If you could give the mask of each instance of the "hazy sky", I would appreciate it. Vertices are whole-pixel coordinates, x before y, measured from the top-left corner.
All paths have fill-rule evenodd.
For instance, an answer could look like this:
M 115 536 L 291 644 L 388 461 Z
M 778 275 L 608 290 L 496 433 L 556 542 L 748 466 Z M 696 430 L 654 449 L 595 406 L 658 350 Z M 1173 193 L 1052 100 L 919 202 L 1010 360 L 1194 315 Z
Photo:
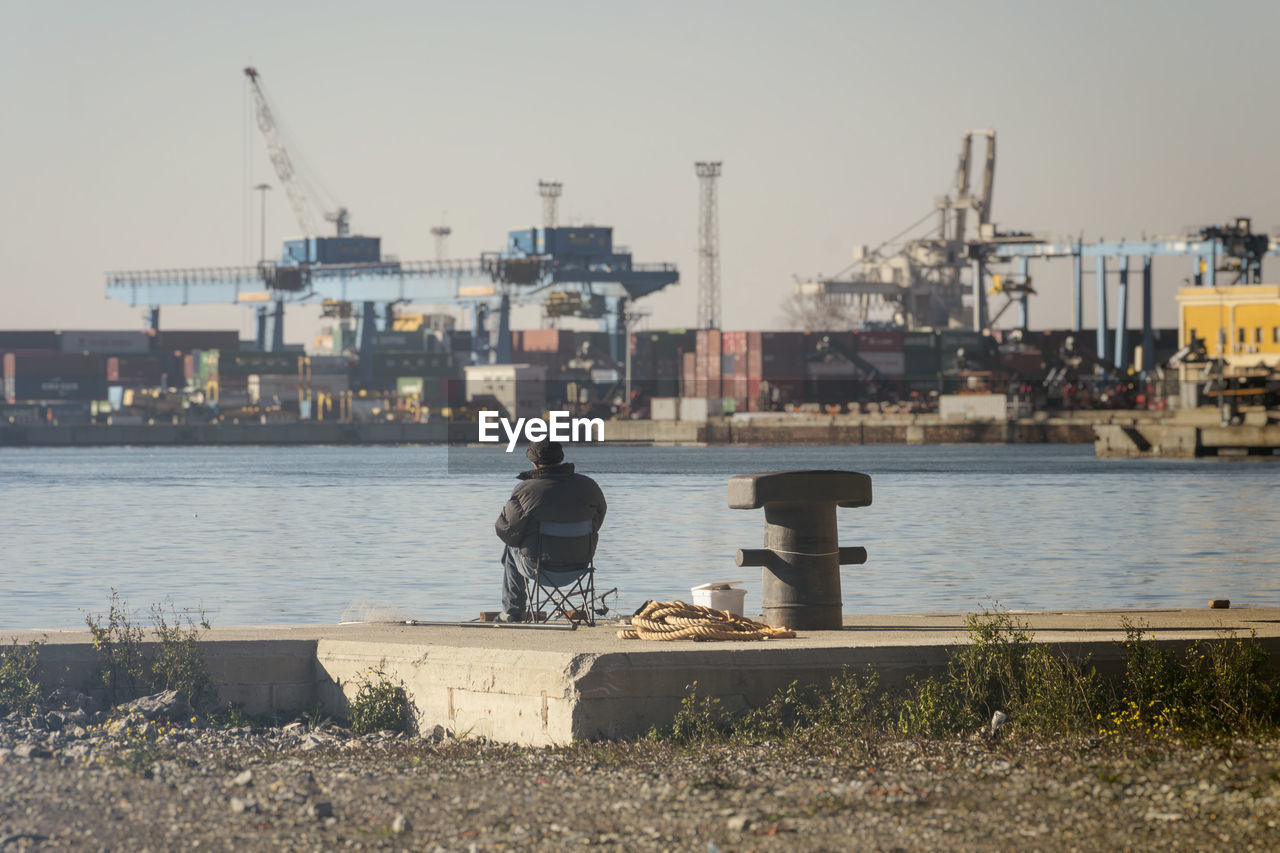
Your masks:
M 140 311 L 104 298 L 105 270 L 237 264 L 258 255 L 257 221 L 245 222 L 245 64 L 257 65 L 297 150 L 353 215 L 354 231 L 382 236 L 384 250 L 407 260 L 434 256 L 430 227 L 445 219 L 453 229 L 450 255 L 466 258 L 503 247 L 506 231 L 540 223 L 539 177 L 564 181 L 561 222 L 611 225 L 640 261 L 675 261 L 683 284 L 644 301 L 654 326 L 693 325 L 696 292 L 697 190 L 693 161 L 720 158 L 724 326 L 776 327 L 794 276 L 834 272 L 848 265 L 854 244 L 876 244 L 921 217 L 951 185 L 962 131 L 990 127 L 1000 133 L 993 216 L 1000 226 L 1049 234 L 1139 238 L 1250 215 L 1265 230 L 1280 224 L 1280 131 L 1273 64 L 1280 3 L 1270 2 L 717 2 L 187 2 L 7 0 L 0 7 L 0 169 L 0 328 L 137 328 Z M 1031 304 L 1033 327 L 1064 327 L 1071 323 L 1066 261 L 1034 268 L 1043 291 Z M 165 310 L 161 323 L 171 328 L 251 327 L 246 309 L 193 307 Z M 1157 324 L 1175 324 L 1173 294 L 1191 263 L 1167 260 L 1157 265 Z M 267 241 L 270 255 L 297 230 L 282 191 L 268 196 Z M 318 309 L 297 308 L 286 323 L 290 342 L 310 341 Z M 253 181 L 275 182 L 255 127 Z

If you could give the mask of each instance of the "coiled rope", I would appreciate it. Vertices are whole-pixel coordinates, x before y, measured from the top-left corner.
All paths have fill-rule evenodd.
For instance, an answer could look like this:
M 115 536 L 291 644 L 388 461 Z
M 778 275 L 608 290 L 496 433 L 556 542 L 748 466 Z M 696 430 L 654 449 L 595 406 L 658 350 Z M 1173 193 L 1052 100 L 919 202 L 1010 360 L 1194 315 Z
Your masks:
M 794 638 L 796 633 L 785 628 L 777 628 L 723 611 L 678 601 L 666 602 L 651 601 L 631 619 L 631 628 L 618 631 L 618 638 L 660 641 L 688 639 L 701 641 L 710 640 L 760 640 Z

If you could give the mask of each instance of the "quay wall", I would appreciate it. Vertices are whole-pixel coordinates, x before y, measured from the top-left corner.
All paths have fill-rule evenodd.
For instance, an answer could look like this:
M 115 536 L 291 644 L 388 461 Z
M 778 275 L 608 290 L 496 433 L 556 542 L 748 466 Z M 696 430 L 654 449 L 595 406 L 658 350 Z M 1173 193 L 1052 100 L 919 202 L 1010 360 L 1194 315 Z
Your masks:
M 819 685 L 849 667 L 875 666 L 884 687 L 893 689 L 946 671 L 948 652 L 969 641 L 963 614 L 845 616 L 845 630 L 803 632 L 797 639 L 750 643 L 645 642 L 618 638 L 616 625 L 567 631 L 533 626 L 367 623 L 333 626 L 212 629 L 199 644 L 221 701 L 239 703 L 248 714 L 275 715 L 283 721 L 317 709 L 338 719 L 346 716 L 363 680 L 381 677 L 404 686 L 418 730 L 435 728 L 524 745 L 564 744 L 575 740 L 630 737 L 670 724 L 695 681 L 700 696 L 717 698 L 730 713 L 759 707 L 794 681 Z M 1018 614 L 1034 630 L 1036 642 L 1052 643 L 1073 659 L 1087 658 L 1101 673 L 1116 674 L 1125 665 L 1125 620 L 1139 615 L 1154 642 L 1181 653 L 1191 640 L 1221 641 L 1226 634 L 1255 635 L 1275 670 L 1280 659 L 1280 608 L 1056 612 Z M 39 680 L 46 691 L 62 686 L 93 693 L 100 660 L 86 632 L 23 632 L 13 638 L 19 643 L 41 640 Z
M 1093 420 L 1070 419 L 999 421 L 963 421 L 924 416 L 894 418 L 835 416 L 788 420 L 720 419 L 703 422 L 681 421 L 608 421 L 605 433 L 608 443 L 631 444 L 814 444 L 819 445 L 1001 443 L 1093 443 Z M 304 421 L 283 423 L 112 425 L 0 425 L 0 447 L 182 446 L 440 444 L 450 440 L 467 440 L 473 427 L 464 424 L 399 422 L 350 423 Z

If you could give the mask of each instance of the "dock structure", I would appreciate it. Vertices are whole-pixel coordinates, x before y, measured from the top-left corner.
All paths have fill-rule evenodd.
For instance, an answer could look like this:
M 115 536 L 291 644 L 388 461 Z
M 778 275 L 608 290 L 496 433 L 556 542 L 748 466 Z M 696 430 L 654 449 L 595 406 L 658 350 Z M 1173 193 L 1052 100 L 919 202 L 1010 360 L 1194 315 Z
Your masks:
M 1180 458 L 1242 456 L 1280 456 L 1280 424 L 1201 426 L 1172 423 L 1137 423 L 1130 425 L 1113 423 L 1096 425 L 1095 454 L 1101 458 L 1122 458 L 1145 457 Z
M 221 701 L 239 702 L 249 714 L 276 713 L 284 719 L 317 708 L 342 717 L 360 682 L 375 668 L 405 687 L 420 732 L 439 726 L 456 733 L 523 745 L 554 745 L 580 740 L 631 737 L 670 723 L 695 681 L 699 695 L 717 698 L 729 713 L 759 706 L 793 682 L 821 683 L 848 667 L 874 666 L 888 688 L 945 671 L 948 650 L 968 641 L 964 614 L 845 615 L 843 630 L 801 632 L 796 639 L 755 642 L 651 642 L 619 639 L 615 625 L 569 630 L 484 624 L 419 625 L 371 623 L 316 627 L 221 628 L 212 630 L 201 644 Z M 1213 640 L 1230 631 L 1246 637 L 1252 629 L 1273 662 L 1280 660 L 1280 608 L 1239 609 L 1060 611 L 1015 614 L 1033 628 L 1036 642 L 1059 644 L 1071 656 L 1088 655 L 1102 673 L 1123 666 L 1125 621 L 1143 626 L 1159 642 L 1181 650 L 1189 640 Z M 99 660 L 86 631 L 16 633 L 18 642 L 44 639 L 40 654 L 42 686 L 83 688 L 91 682 Z

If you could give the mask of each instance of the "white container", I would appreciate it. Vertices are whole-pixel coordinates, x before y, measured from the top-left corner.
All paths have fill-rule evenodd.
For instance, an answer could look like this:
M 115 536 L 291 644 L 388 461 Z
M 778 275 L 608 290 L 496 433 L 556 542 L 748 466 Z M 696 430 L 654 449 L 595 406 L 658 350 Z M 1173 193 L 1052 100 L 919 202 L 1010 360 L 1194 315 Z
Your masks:
M 723 610 L 740 617 L 743 615 L 746 590 L 734 587 L 726 583 L 705 584 L 691 588 L 694 605 L 708 607 L 715 610 Z M 741 581 L 736 581 L 732 583 L 741 583 Z
M 650 412 L 651 420 L 669 420 L 673 421 L 678 419 L 680 398 L 659 398 L 655 397 L 650 399 Z

